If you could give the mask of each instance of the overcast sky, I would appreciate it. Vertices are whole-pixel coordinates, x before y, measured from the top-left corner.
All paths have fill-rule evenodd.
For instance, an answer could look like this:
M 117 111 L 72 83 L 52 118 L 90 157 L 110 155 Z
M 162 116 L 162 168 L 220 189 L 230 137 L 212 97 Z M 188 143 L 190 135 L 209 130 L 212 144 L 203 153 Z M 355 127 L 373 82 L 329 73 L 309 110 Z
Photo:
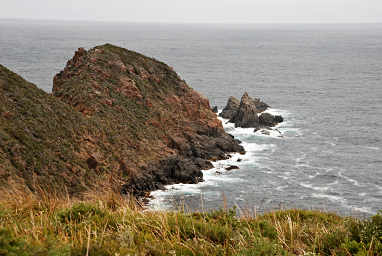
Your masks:
M 265 22 L 269 23 L 292 22 L 317 22 L 321 23 L 360 22 L 382 22 L 382 0 L 101 0 L 1 0 L 0 9 L 0 18 L 7 19 L 21 18 L 26 19 L 80 20 L 122 21 L 139 22 L 162 22 L 181 23 L 185 22 L 212 23 L 244 23 Z

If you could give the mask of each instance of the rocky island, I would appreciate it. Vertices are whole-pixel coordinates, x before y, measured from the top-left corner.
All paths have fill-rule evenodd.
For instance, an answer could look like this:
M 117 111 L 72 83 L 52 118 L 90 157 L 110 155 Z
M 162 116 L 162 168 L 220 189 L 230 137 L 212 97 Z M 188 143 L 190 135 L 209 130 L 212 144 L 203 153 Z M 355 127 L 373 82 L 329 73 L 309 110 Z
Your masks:
M 269 113 L 264 113 L 269 107 L 269 105 L 265 103 L 258 98 L 253 99 L 245 92 L 240 101 L 234 97 L 230 97 L 225 107 L 219 115 L 221 117 L 229 120 L 228 122 L 235 124 L 235 127 L 250 128 L 255 128 L 255 131 L 264 128 L 268 129 L 275 126 L 280 123 L 284 121 L 283 117 L 279 115 L 273 115 Z

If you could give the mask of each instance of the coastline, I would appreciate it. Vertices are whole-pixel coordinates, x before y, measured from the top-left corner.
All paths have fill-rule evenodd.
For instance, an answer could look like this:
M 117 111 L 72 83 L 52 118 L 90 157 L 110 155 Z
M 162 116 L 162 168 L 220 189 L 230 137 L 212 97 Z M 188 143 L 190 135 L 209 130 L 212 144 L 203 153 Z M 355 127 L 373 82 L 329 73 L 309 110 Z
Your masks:
M 283 139 L 282 132 L 276 130 L 286 125 L 288 121 L 280 123 L 273 127 L 269 135 L 262 134 L 261 130 L 254 132 L 254 128 L 235 128 L 235 124 L 227 122 L 230 121 L 219 116 L 222 110 L 223 109 L 218 109 L 217 118 L 221 121 L 224 129 L 227 133 L 241 140 L 241 146 L 243 146 L 245 150 L 245 154 L 237 153 L 227 154 L 230 158 L 212 162 L 213 168 L 206 170 L 202 170 L 203 174 L 203 181 L 196 184 L 183 184 L 181 183 L 168 185 L 164 186 L 165 190 L 156 190 L 151 192 L 147 204 L 146 203 L 147 210 L 175 210 L 178 208 L 187 207 L 186 202 L 180 202 L 180 204 L 174 207 L 174 205 L 169 202 L 169 198 L 183 194 L 184 197 L 195 194 L 200 194 L 200 201 L 204 200 L 203 197 L 202 187 L 213 186 L 218 182 L 222 182 L 226 183 L 233 182 L 240 182 L 241 178 L 239 177 L 232 177 L 233 172 L 240 172 L 240 169 L 256 161 L 256 151 L 262 150 L 264 146 L 251 142 L 246 142 L 244 138 L 256 135 L 260 137 Z M 270 108 L 263 112 L 274 114 L 274 115 L 281 114 L 285 116 L 289 116 L 289 112 L 285 110 Z M 240 168 L 238 170 L 228 171 L 225 169 L 231 166 L 236 166 Z M 195 211 L 204 209 L 191 209 Z M 199 203 L 203 208 L 203 202 Z M 220 196 L 224 197 L 224 193 Z M 282 131 L 286 132 L 287 130 Z

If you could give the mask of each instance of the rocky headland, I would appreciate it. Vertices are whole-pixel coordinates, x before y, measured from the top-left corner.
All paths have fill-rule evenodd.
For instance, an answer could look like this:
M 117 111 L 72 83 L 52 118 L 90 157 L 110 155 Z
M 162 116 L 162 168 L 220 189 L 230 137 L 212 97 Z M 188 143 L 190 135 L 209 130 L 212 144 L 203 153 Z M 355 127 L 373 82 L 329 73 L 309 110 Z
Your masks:
M 165 184 L 182 183 L 196 183 L 204 180 L 201 170 L 212 168 L 211 161 L 228 158 L 228 153 L 237 152 L 244 153 L 244 148 L 230 135 L 225 132 L 215 113 L 211 110 L 209 101 L 187 85 L 169 66 L 161 62 L 132 51 L 107 44 L 87 50 L 80 48 L 62 71 L 54 77 L 53 94 L 46 93 L 3 66 L 0 66 L 0 154 L 0 187 L 15 186 L 26 191 L 35 192 L 40 190 L 69 193 L 73 195 L 102 186 L 110 187 L 123 193 L 131 193 L 137 196 L 144 196 L 147 192 L 162 188 Z

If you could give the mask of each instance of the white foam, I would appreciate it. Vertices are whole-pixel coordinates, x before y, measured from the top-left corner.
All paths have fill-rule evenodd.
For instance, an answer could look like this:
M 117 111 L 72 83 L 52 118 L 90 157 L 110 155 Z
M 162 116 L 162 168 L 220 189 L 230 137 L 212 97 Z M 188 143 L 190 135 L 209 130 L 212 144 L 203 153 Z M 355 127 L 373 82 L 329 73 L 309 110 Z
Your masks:
M 275 190 L 280 191 L 282 191 L 286 188 L 288 188 L 288 185 L 284 185 L 286 186 L 279 186 L 275 188 Z
M 324 192 L 329 190 L 329 187 L 324 187 L 314 186 L 311 184 L 304 183 L 300 183 L 301 186 L 307 188 L 317 191 Z
M 367 147 L 365 148 L 378 151 L 381 149 L 378 147 Z
M 342 202 L 342 203 L 346 202 L 346 199 L 342 198 L 344 197 L 331 195 L 325 194 L 319 194 L 313 193 L 312 196 L 316 198 L 323 198 L 331 200 L 329 201 L 338 202 Z
M 242 179 L 233 176 L 241 170 L 236 170 L 228 173 L 225 168 L 231 165 L 242 166 L 256 163 L 257 155 L 261 152 L 273 151 L 275 146 L 274 144 L 259 144 L 252 142 L 246 142 L 245 140 L 251 137 L 255 137 L 254 128 L 235 128 L 234 124 L 228 122 L 228 120 L 220 117 L 218 117 L 226 131 L 243 141 L 242 144 L 246 151 L 244 155 L 237 153 L 231 155 L 231 158 L 211 163 L 215 166 L 211 170 L 203 170 L 204 182 L 196 184 L 177 184 L 165 186 L 166 190 L 154 191 L 150 193 L 153 197 L 148 204 L 149 209 L 158 210 L 163 210 L 171 208 L 171 205 L 167 203 L 172 196 L 182 196 L 193 195 L 202 193 L 202 188 L 206 186 L 216 186 L 223 182 L 226 183 L 238 183 L 242 182 Z M 280 110 L 271 109 L 270 112 L 275 114 L 280 113 L 287 113 Z M 279 135 L 281 132 L 273 131 Z M 241 161 L 237 162 L 239 158 Z M 221 109 L 217 112 L 220 113 Z
M 375 185 L 378 190 L 379 190 L 378 193 L 381 194 L 382 194 L 382 186 L 380 186 L 376 184 Z
M 360 186 L 359 182 L 353 179 L 342 174 L 342 172 L 339 172 L 338 175 L 340 177 L 353 184 L 354 185 L 359 187 Z
M 280 129 L 274 128 L 272 129 L 261 129 L 255 132 L 256 136 L 268 137 L 275 138 L 279 139 L 284 138 L 283 134 Z
M 348 201 L 346 199 L 340 196 L 337 196 L 325 194 L 312 194 L 312 196 L 316 198 L 320 198 L 327 199 L 333 202 L 337 203 L 339 202 L 342 207 L 349 209 L 355 212 L 370 214 L 376 214 L 375 210 L 374 212 L 370 207 L 361 207 L 350 205 L 349 206 L 346 202 Z
M 365 213 L 370 214 L 376 214 L 375 210 L 374 212 L 370 207 L 361 207 L 349 206 L 345 206 L 345 207 L 354 211 L 357 212 Z
M 284 117 L 284 118 L 289 116 L 292 114 L 289 111 L 281 109 L 269 108 L 262 113 L 268 113 L 274 115 L 280 115 Z

